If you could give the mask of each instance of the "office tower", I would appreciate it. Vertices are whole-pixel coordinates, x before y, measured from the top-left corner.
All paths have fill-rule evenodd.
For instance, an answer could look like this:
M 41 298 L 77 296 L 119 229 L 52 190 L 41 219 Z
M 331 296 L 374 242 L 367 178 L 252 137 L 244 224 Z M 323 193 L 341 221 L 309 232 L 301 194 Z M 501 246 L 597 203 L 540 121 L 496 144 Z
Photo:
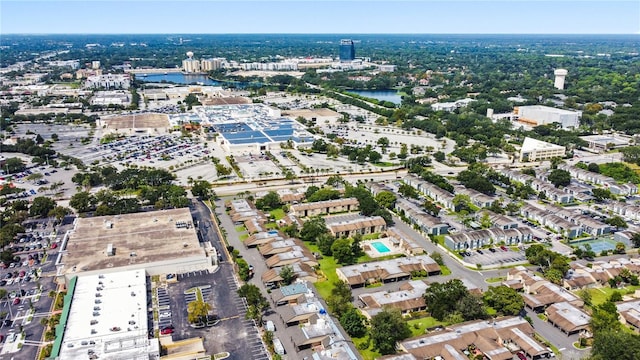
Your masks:
M 354 45 L 353 40 L 349 39 L 342 39 L 340 42 L 340 46 L 339 57 L 340 61 L 351 61 L 355 59 L 355 49 Z

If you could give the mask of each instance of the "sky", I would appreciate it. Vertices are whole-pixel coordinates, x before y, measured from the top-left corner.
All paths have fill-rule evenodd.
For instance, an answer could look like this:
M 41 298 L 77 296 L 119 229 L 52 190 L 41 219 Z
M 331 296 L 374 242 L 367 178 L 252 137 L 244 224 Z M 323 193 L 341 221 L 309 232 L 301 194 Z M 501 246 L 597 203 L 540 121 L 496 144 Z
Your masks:
M 421 34 L 640 34 L 640 0 L 609 1 L 605 0 L 571 0 L 567 1 L 537 0 L 470 0 L 466 1 L 450 0 L 377 1 L 353 0 L 347 1 L 301 0 L 276 1 L 272 0 L 237 1 L 201 0 L 164 0 L 96 1 L 90 0 L 62 1 L 0 0 L 0 34 L 97 33 L 105 34 L 202 33 L 220 34 L 243 33 L 363 34 L 367 33 L 386 34 L 404 33 Z

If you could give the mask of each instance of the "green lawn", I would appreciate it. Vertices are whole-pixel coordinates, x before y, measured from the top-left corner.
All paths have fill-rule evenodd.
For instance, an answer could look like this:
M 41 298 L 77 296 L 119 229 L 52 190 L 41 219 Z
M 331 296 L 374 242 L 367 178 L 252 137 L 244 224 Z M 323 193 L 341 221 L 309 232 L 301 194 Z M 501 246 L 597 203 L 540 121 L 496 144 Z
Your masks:
M 440 265 L 441 273 L 441 275 L 450 275 L 452 273 L 450 269 L 446 266 L 444 265 Z
M 274 229 L 278 229 L 278 225 L 275 223 L 266 223 L 265 226 L 265 228 L 270 230 Z
M 353 341 L 357 348 L 359 353 L 362 357 L 365 360 L 373 360 L 382 356 L 379 352 L 373 350 L 373 343 L 371 342 L 369 347 L 365 350 L 361 350 L 360 344 L 365 343 L 369 340 L 368 335 L 365 336 L 361 338 L 352 338 Z
M 589 290 L 591 294 L 592 298 L 592 305 L 599 305 L 607 301 L 607 300 L 611 295 L 614 291 L 620 292 L 623 296 L 629 292 L 633 292 L 638 289 L 640 289 L 640 286 L 629 286 L 617 289 L 613 289 L 609 287 L 605 287 L 594 289 Z
M 235 227 L 236 232 L 243 232 L 247 231 L 244 225 L 240 225 Z
M 239 240 L 241 241 L 245 241 L 249 236 L 249 234 L 242 234 L 239 236 Z
M 269 211 L 269 213 L 273 219 L 278 220 L 279 220 L 285 217 L 286 215 L 283 209 L 279 208 L 277 209 L 276 209 Z
M 413 337 L 425 334 L 425 329 L 437 326 L 444 326 L 449 325 L 445 322 L 442 322 L 432 317 L 426 317 L 422 318 L 408 320 L 407 322 L 412 332 L 412 337 Z
M 380 235 L 379 233 L 375 233 L 371 234 L 363 235 L 362 238 L 363 241 L 377 239 L 381 236 Z
M 506 280 L 506 277 L 494 277 L 492 278 L 487 278 L 485 281 L 488 283 L 498 283 Z
M 317 288 L 318 292 L 325 300 L 331 295 L 331 291 L 333 287 L 333 283 L 338 280 L 336 272 L 336 268 L 340 267 L 340 265 L 336 263 L 335 259 L 332 257 L 324 257 L 318 260 L 320 266 L 320 271 L 324 274 L 325 278 L 324 280 L 321 280 L 315 283 L 315 287 Z M 317 245 L 313 244 L 305 243 L 305 245 L 309 250 L 313 252 L 320 253 Z

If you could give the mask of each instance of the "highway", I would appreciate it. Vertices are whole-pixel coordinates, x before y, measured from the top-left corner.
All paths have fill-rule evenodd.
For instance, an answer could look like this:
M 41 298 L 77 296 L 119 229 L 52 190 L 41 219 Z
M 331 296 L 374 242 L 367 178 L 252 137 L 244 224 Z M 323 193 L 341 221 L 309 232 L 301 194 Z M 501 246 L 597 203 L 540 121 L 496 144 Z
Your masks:
M 292 181 L 283 179 L 275 180 L 262 180 L 232 184 L 218 185 L 214 183 L 214 190 L 218 196 L 229 196 L 248 191 L 254 193 L 260 191 L 275 191 L 281 189 L 301 188 L 310 186 L 312 177 L 309 176 L 298 179 Z M 348 174 L 340 175 L 342 178 L 350 182 L 355 183 L 358 181 L 378 181 L 393 180 L 407 176 L 407 169 L 400 169 L 396 171 L 354 174 Z M 336 174 L 313 176 L 314 182 L 317 185 L 325 183 L 329 177 Z

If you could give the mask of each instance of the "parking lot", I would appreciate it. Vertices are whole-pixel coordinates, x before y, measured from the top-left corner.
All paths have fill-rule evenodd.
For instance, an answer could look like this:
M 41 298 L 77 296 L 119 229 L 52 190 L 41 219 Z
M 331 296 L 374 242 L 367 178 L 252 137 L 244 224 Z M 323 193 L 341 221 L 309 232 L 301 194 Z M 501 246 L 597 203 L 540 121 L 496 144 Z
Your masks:
M 245 319 L 246 303 L 238 297 L 236 292 L 238 288 L 232 276 L 231 264 L 223 263 L 217 272 L 212 274 L 205 270 L 176 275 L 175 282 L 169 281 L 166 287 L 159 287 L 157 295 L 158 307 L 158 329 L 171 328 L 171 334 L 166 334 L 161 336 L 171 336 L 174 341 L 182 340 L 195 337 L 202 337 L 205 343 L 205 348 L 211 353 L 228 352 L 232 355 L 228 359 L 268 359 L 257 330 L 252 320 Z M 211 311 L 217 320 L 214 325 L 197 328 L 190 326 L 187 317 L 187 304 L 196 299 L 196 295 L 187 290 L 200 288 L 204 301 L 211 305 Z
M 48 296 L 49 291 L 54 290 L 56 286 L 51 277 L 42 277 L 42 275 L 55 269 L 53 263 L 57 253 L 57 238 L 54 234 L 65 224 L 60 225 L 48 220 L 44 219 L 24 223 L 26 233 L 19 236 L 17 241 L 8 245 L 15 251 L 13 261 L 0 263 L 0 287 L 7 292 L 6 299 L 0 302 L 0 311 L 4 314 L 0 321 L 0 341 L 3 345 L 0 354 L 0 359 L 19 358 L 30 359 L 35 358 L 38 349 L 37 346 L 24 346 L 28 345 L 37 345 L 41 340 L 44 329 L 40 322 L 40 318 L 47 318 L 53 299 Z M 20 336 L 23 331 L 25 336 Z
M 508 266 L 527 262 L 524 251 L 514 250 L 505 246 L 500 247 L 496 246 L 497 247 L 474 250 L 469 250 L 463 253 L 461 253 L 465 262 L 473 264 L 480 264 L 483 266 L 493 265 Z

